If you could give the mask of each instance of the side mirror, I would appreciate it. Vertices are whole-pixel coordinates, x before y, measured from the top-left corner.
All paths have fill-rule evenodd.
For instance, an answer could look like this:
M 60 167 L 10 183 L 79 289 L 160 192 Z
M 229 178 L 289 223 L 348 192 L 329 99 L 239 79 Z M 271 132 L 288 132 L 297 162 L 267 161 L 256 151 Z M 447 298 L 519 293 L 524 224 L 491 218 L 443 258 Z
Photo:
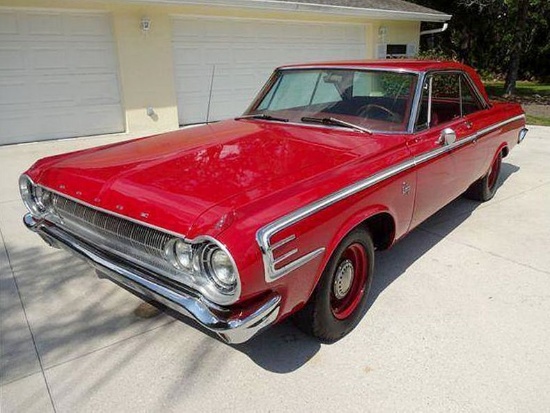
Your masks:
M 438 142 L 443 146 L 447 146 L 453 144 L 456 140 L 456 134 L 454 130 L 450 128 L 447 128 L 442 131 L 440 138 Z

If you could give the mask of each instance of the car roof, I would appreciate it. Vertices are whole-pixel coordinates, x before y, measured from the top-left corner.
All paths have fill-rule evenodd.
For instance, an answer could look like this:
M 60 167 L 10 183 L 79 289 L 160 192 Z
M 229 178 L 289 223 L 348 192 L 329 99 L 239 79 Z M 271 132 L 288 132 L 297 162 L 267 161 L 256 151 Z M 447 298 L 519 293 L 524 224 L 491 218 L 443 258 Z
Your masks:
M 455 69 L 468 71 L 471 70 L 469 67 L 458 62 L 452 61 L 426 60 L 410 59 L 388 59 L 384 60 L 362 60 L 340 61 L 318 62 L 293 65 L 287 65 L 279 67 L 279 69 L 308 68 L 322 67 L 323 68 L 347 68 L 351 67 L 368 69 L 369 68 L 398 70 L 413 71 L 421 72 L 433 70 L 444 70 Z

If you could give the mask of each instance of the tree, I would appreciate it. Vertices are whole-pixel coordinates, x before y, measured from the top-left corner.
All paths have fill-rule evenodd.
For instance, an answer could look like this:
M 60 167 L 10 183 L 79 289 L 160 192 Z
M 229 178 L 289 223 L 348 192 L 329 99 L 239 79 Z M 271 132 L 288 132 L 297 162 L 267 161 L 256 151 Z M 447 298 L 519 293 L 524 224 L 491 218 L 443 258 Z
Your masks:
M 515 81 L 519 78 L 543 78 L 550 75 L 550 5 L 549 0 L 459 0 L 455 1 L 441 0 L 408 0 L 453 15 L 449 29 L 445 32 L 431 37 L 423 36 L 421 40 L 421 49 L 432 48 L 450 56 L 455 56 L 460 60 L 475 67 L 483 74 L 506 75 L 507 93 L 514 93 Z M 423 23 L 426 28 L 433 28 L 433 23 Z
M 529 0 L 517 0 L 517 16 L 510 53 L 510 60 L 508 66 L 505 82 L 505 95 L 513 95 L 515 92 L 522 52 L 522 47 L 524 43 L 525 31 L 529 10 Z

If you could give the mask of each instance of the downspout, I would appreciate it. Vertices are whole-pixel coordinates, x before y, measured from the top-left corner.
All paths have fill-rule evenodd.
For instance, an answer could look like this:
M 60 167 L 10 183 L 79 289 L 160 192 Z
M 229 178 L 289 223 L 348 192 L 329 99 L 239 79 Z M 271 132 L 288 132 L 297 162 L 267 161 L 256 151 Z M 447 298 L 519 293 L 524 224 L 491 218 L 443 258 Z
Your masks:
M 449 25 L 449 23 L 445 22 L 441 28 L 428 30 L 422 31 L 420 32 L 420 36 L 425 35 L 432 34 L 441 33 L 447 30 Z

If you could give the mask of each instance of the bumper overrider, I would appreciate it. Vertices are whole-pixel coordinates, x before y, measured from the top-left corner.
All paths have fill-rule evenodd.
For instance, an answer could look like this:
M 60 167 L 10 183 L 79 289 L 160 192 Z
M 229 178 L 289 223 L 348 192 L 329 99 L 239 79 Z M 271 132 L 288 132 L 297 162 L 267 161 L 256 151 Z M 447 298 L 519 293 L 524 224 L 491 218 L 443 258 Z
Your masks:
M 237 312 L 209 303 L 197 294 L 179 289 L 172 288 L 158 279 L 146 270 L 119 259 L 77 237 L 47 221 L 36 219 L 29 213 L 24 216 L 23 221 L 26 227 L 39 235 L 51 246 L 64 249 L 86 261 L 95 269 L 101 277 L 107 278 L 134 294 L 147 300 L 152 300 L 160 303 L 182 315 L 192 318 L 205 328 L 221 337 L 226 342 L 236 344 L 245 342 L 273 323 L 279 314 L 281 297 L 277 295 L 271 295 L 253 306 Z

